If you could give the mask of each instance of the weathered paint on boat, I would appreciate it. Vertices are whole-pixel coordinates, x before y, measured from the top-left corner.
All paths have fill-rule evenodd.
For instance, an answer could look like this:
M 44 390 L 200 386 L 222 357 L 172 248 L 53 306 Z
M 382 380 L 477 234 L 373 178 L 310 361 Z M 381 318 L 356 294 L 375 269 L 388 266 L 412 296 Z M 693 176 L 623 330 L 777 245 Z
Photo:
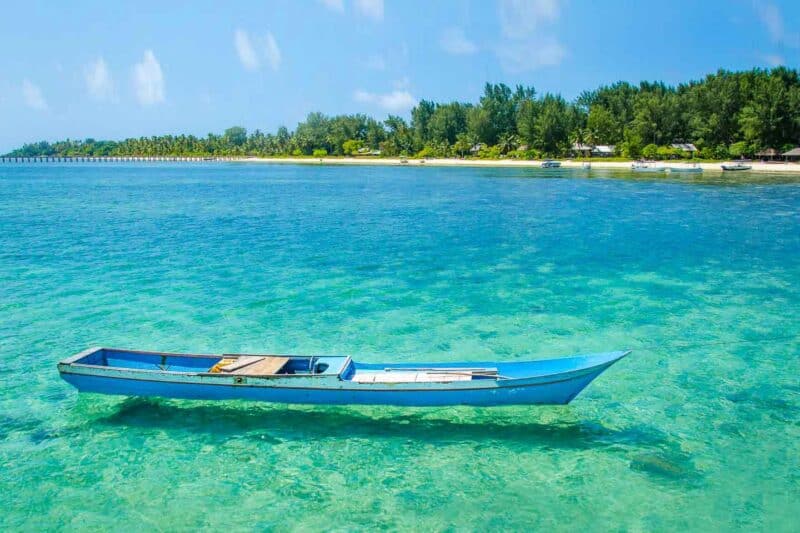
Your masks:
M 135 396 L 152 396 L 172 398 L 215 400 L 237 399 L 300 404 L 373 404 L 411 406 L 433 406 L 456 405 L 491 406 L 521 404 L 567 404 L 595 378 L 630 352 L 624 351 L 524 362 L 485 362 L 377 364 L 357 363 L 349 357 L 327 356 L 279 356 L 289 361 L 287 369 L 270 375 L 253 375 L 210 371 L 224 358 L 219 355 L 194 355 L 98 348 L 93 348 L 60 362 L 58 368 L 62 378 L 82 392 Z M 225 360 L 253 357 L 262 359 L 276 356 L 240 356 L 224 355 Z M 395 379 L 398 375 L 416 377 L 414 381 Z M 365 381 L 371 376 L 375 381 Z

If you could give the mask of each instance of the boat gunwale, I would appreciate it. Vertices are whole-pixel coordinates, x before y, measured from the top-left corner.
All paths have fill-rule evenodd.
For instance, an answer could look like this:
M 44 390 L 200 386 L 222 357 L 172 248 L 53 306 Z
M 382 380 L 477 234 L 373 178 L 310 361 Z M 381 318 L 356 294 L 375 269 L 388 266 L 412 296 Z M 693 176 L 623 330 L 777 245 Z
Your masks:
M 122 371 L 149 374 L 169 375 L 192 376 L 203 376 L 226 377 L 237 376 L 233 373 L 215 372 L 194 372 L 176 371 L 160 369 L 133 368 L 105 365 L 96 365 L 81 363 L 64 361 L 58 363 L 59 371 L 65 373 L 59 368 L 63 366 L 92 369 L 98 369 L 108 371 Z M 342 373 L 349 367 L 352 362 L 351 356 L 346 356 L 341 368 L 336 374 L 276 374 L 248 375 L 245 377 L 254 378 L 289 378 L 312 377 L 316 378 L 325 377 L 334 377 L 341 378 Z M 167 355 L 193 357 L 197 357 L 196 355 L 184 354 L 172 354 L 149 352 L 130 352 L 137 353 L 157 355 Z M 281 357 L 326 357 L 324 356 L 293 356 L 287 355 Z M 200 356 L 206 358 L 218 359 L 222 356 Z M 82 358 L 94 352 L 90 351 L 85 355 L 78 354 Z M 72 374 L 87 375 L 95 375 L 91 374 L 77 373 L 73 372 Z M 231 358 L 234 354 L 225 354 Z
M 298 354 L 251 354 L 247 353 L 237 354 L 228 353 L 222 354 L 207 354 L 151 351 L 97 346 L 82 351 L 58 362 L 57 365 L 76 365 L 107 368 L 124 368 L 122 367 L 110 367 L 106 365 L 92 365 L 84 363 L 76 363 L 81 359 L 87 356 L 102 350 L 116 352 L 144 355 L 190 358 L 201 358 L 216 359 L 231 358 L 252 357 L 285 357 L 294 358 L 347 357 L 345 362 L 352 361 L 351 356 L 347 356 L 323 354 L 304 355 Z

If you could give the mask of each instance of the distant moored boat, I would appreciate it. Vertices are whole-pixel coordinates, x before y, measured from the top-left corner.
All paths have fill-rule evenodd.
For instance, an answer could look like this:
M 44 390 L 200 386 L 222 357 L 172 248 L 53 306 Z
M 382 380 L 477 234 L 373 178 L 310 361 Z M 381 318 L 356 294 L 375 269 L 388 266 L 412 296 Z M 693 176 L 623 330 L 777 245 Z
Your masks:
M 737 162 L 731 163 L 722 164 L 721 167 L 723 171 L 742 171 L 751 170 L 753 166 L 743 163 L 745 162 Z
M 670 173 L 703 173 L 703 168 L 696 163 L 689 166 L 677 166 L 673 167 L 673 166 L 669 167 Z
M 561 162 L 552 160 L 546 160 L 541 163 L 541 168 L 557 168 L 561 166 Z
M 665 172 L 666 168 L 653 162 L 636 162 L 631 165 L 632 171 L 637 172 Z

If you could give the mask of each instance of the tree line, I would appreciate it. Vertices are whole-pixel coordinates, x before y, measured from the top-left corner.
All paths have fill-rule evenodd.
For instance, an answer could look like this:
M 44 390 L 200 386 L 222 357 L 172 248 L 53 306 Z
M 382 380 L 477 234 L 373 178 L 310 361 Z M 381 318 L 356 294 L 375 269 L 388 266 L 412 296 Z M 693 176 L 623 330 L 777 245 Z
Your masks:
M 700 80 L 673 86 L 660 82 L 619 82 L 581 93 L 573 102 L 551 93 L 538 95 L 534 87 L 487 83 L 479 102 L 437 102 L 422 100 L 411 110 L 410 121 L 391 114 L 383 122 L 362 114 L 330 116 L 313 111 L 292 131 L 282 126 L 274 133 L 248 132 L 242 127 L 231 127 L 221 135 L 169 135 L 126 139 L 121 141 L 73 140 L 27 144 L 7 155 L 14 156 L 240 156 L 370 155 L 420 157 L 540 158 L 570 155 L 574 145 L 614 145 L 614 154 L 624 158 L 680 156 L 670 145 L 674 143 L 694 143 L 701 158 L 714 159 L 753 155 L 765 149 L 787 150 L 800 143 L 800 77 L 797 70 L 782 67 L 737 72 L 721 70 Z

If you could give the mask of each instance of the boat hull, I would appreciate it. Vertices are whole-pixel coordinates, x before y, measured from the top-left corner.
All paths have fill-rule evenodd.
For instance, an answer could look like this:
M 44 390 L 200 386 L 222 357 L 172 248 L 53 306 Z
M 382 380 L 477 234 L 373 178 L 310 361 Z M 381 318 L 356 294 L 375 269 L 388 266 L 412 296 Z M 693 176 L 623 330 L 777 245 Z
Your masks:
M 598 376 L 629 352 L 610 353 L 549 360 L 514 363 L 363 364 L 347 361 L 342 372 L 325 375 L 243 375 L 190 371 L 184 366 L 181 371 L 158 371 L 134 367 L 129 358 L 129 368 L 83 364 L 74 358 L 59 364 L 59 370 L 63 379 L 81 392 L 119 395 L 204 400 L 245 400 L 289 404 L 435 406 L 459 405 L 482 406 L 554 404 L 567 404 Z M 497 376 L 454 381 L 398 382 L 383 381 L 365 382 L 354 379 L 354 375 L 403 374 L 422 369 L 440 374 L 463 373 L 475 366 L 497 368 Z M 199 359 L 186 356 L 187 361 L 198 364 Z
M 334 389 L 291 387 L 270 387 L 224 384 L 209 384 L 177 382 L 130 380 L 99 376 L 71 374 L 62 374 L 63 379 L 82 392 L 116 395 L 202 400 L 243 400 L 292 404 L 337 405 L 447 406 L 452 405 L 486 406 L 552 404 L 567 404 L 603 371 L 601 370 L 561 381 L 505 387 L 466 389 L 415 390 L 359 389 Z

